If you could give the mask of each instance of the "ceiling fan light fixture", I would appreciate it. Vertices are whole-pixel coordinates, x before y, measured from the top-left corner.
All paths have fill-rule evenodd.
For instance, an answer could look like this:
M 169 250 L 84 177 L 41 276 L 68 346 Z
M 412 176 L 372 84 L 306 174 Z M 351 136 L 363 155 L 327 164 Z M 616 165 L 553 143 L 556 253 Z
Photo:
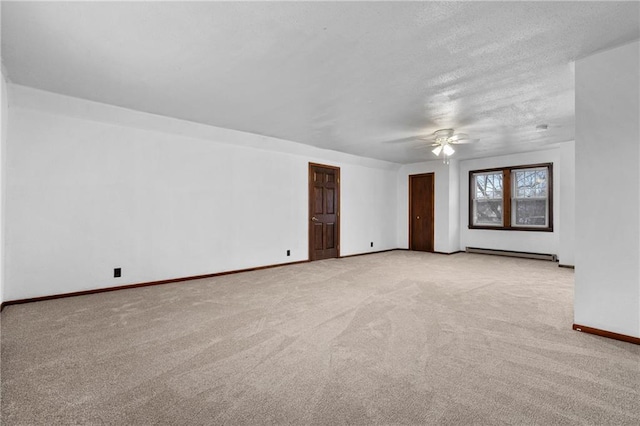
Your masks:
M 470 139 L 466 133 L 460 133 L 454 134 L 454 129 L 441 129 L 436 131 L 431 135 L 431 139 L 433 142 L 432 146 L 436 146 L 432 151 L 437 158 L 442 153 L 442 159 L 445 164 L 449 164 L 449 157 L 455 153 L 455 149 L 451 145 L 458 144 L 465 144 L 477 141 L 477 139 Z

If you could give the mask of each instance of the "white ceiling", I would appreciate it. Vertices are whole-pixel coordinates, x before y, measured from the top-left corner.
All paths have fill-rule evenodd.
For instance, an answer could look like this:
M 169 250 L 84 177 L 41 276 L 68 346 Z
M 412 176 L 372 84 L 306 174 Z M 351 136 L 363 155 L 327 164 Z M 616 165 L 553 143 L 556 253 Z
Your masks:
M 639 2 L 348 2 L 225 3 L 199 2 L 2 2 L 2 60 L 13 83 L 162 115 L 280 138 L 344 152 L 406 164 L 435 158 L 425 146 L 408 139 L 450 126 L 482 140 L 474 145 L 458 146 L 456 156 L 462 159 L 543 148 L 574 139 L 574 81 L 572 60 L 640 38 Z M 535 132 L 536 124 L 550 124 L 547 132 Z

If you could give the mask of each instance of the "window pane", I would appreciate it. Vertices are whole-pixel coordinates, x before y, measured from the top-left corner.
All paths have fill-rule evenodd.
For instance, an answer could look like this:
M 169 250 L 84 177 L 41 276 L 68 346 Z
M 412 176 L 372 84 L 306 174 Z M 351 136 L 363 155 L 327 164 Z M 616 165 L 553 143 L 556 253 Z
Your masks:
M 479 174 L 475 175 L 475 199 L 481 200 L 482 199 L 499 199 L 503 198 L 503 177 L 501 172 L 492 172 L 494 173 Z
M 514 182 L 514 193 L 511 197 L 518 198 L 547 198 L 547 168 L 541 169 L 532 169 L 516 170 L 512 172 L 512 179 Z
M 503 203 L 501 199 L 493 199 L 491 200 L 478 200 L 474 202 L 474 224 L 476 225 L 503 226 L 503 220 L 502 209 Z
M 514 201 L 514 217 L 512 225 L 515 226 L 547 226 L 547 199 L 519 199 Z

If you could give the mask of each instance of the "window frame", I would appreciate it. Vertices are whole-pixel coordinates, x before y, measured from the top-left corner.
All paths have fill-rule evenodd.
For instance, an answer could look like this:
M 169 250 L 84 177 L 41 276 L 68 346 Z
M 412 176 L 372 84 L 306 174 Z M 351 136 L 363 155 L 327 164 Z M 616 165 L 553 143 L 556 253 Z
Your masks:
M 538 164 L 534 164 L 475 170 L 469 170 L 468 219 L 468 229 L 495 230 L 518 231 L 547 232 L 553 232 L 553 163 L 542 163 Z M 540 169 L 547 168 L 547 201 L 548 209 L 547 226 L 530 226 L 512 225 L 512 207 L 516 198 L 511 195 L 514 191 L 511 175 L 513 171 L 525 169 Z M 493 173 L 502 172 L 502 185 L 503 189 L 502 200 L 502 215 L 503 221 L 502 225 L 480 225 L 474 224 L 474 213 L 475 175 Z

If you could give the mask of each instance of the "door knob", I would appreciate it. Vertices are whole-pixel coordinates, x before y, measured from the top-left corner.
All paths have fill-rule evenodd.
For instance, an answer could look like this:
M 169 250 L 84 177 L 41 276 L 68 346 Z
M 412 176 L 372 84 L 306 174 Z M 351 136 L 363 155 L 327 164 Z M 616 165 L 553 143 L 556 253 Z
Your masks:
M 417 219 L 420 219 L 420 216 L 417 216 Z
M 314 216 L 310 219 L 313 221 L 318 221 L 318 219 Z

